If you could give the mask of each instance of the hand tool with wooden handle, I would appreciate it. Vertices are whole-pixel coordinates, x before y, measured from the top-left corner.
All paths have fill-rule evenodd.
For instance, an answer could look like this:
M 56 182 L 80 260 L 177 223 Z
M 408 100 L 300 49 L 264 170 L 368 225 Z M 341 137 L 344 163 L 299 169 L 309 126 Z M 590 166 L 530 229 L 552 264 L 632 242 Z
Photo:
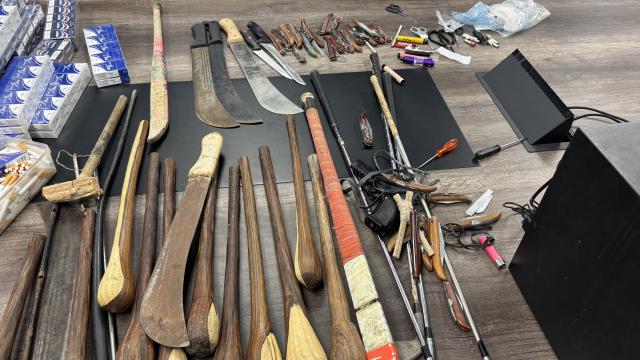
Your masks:
M 268 307 L 261 247 L 258 221 L 253 183 L 249 161 L 246 156 L 240 156 L 239 165 L 241 176 L 244 211 L 245 215 L 248 249 L 248 258 L 251 295 L 251 315 L 250 336 L 248 344 L 247 355 L 247 360 L 281 360 L 282 356 L 272 328 Z
M 85 212 L 81 232 L 81 241 L 79 245 L 76 270 L 72 295 L 72 302 L 69 310 L 70 316 L 67 324 L 66 339 L 64 347 L 65 359 L 74 360 L 84 360 L 86 355 L 86 345 L 89 322 L 89 311 L 91 290 L 90 286 L 91 276 L 91 269 L 92 249 L 96 216 L 94 211 L 89 209 Z
M 307 85 L 300 76 L 285 60 L 282 56 L 286 51 L 283 47 L 279 52 L 277 42 L 274 42 L 272 38 L 264 31 L 260 25 L 253 21 L 249 21 L 247 26 L 255 37 L 258 44 L 270 54 L 275 59 L 282 69 L 286 71 L 291 79 L 301 85 Z
M 22 313 L 35 278 L 36 272 L 45 244 L 46 238 L 39 234 L 34 234 L 31 239 L 27 247 L 26 253 L 13 288 L 6 305 L 0 326 L 0 359 L 6 359 L 10 358 L 14 342 L 20 323 Z
M 296 245 L 294 259 L 294 268 L 296 277 L 301 284 L 309 289 L 315 289 L 322 285 L 323 279 L 322 265 L 316 249 L 312 233 L 307 201 L 306 191 L 304 184 L 304 177 L 296 130 L 295 120 L 293 116 L 289 115 L 286 118 L 286 123 L 289 140 L 296 207 Z
M 152 3 L 153 25 L 153 51 L 151 69 L 150 92 L 150 128 L 147 140 L 148 143 L 155 143 L 164 135 L 168 127 L 169 113 L 167 83 L 167 74 L 166 65 L 164 59 L 164 45 L 163 40 L 161 14 L 162 8 L 159 2 Z
M 145 334 L 139 319 L 142 296 L 148 284 L 152 269 L 155 256 L 155 251 L 157 239 L 157 216 L 159 169 L 160 165 L 158 152 L 152 152 L 149 156 L 149 166 L 145 199 L 145 207 L 143 228 L 136 293 L 138 295 L 132 309 L 128 327 L 118 349 L 117 356 L 117 360 L 154 360 L 155 356 L 155 346 L 151 340 Z
M 198 249 L 195 268 L 195 282 L 192 295 L 192 300 L 187 319 L 187 326 L 190 342 L 190 346 L 185 349 L 191 355 L 199 358 L 211 356 L 217 345 L 220 333 L 220 323 L 214 299 L 213 284 L 213 270 L 214 222 L 217 188 L 217 173 L 212 179 L 203 214 L 200 230 Z
M 183 298 L 184 278 L 188 254 L 200 217 L 201 212 L 208 192 L 211 179 L 217 168 L 223 140 L 222 134 L 215 132 L 207 135 L 202 139 L 202 148 L 200 156 L 189 172 L 188 181 L 180 206 L 176 213 L 156 264 L 142 302 L 140 319 L 144 329 L 148 336 L 160 344 L 172 347 L 185 347 L 190 345 L 184 313 Z
M 452 223 L 456 224 L 462 228 L 462 229 L 466 229 L 475 226 L 481 226 L 491 224 L 496 222 L 500 219 L 501 215 L 501 210 L 492 210 L 494 211 L 489 211 L 481 215 L 477 215 L 463 218 L 453 222 Z
M 42 187 L 42 196 L 51 202 L 68 202 L 87 198 L 100 196 L 102 192 L 97 178 L 93 176 L 94 172 L 100 163 L 104 153 L 125 109 L 127 102 L 127 97 L 122 95 L 118 99 L 93 149 L 78 178 L 74 180 Z
M 349 310 L 346 295 L 338 267 L 333 240 L 328 210 L 325 201 L 325 195 L 317 155 L 313 154 L 307 158 L 312 181 L 315 206 L 324 261 L 324 266 L 327 288 L 327 295 L 331 312 L 331 346 L 329 355 L 330 359 L 342 359 L 349 360 L 364 359 L 366 355 L 363 343 L 357 328 L 350 318 Z
M 239 233 L 240 211 L 240 183 L 238 166 L 229 168 L 229 176 L 227 246 L 224 288 L 222 326 L 220 340 L 213 360 L 232 360 L 244 358 L 240 334 L 239 311 L 238 305 L 239 283 Z
M 265 191 L 275 245 L 280 279 L 282 289 L 285 314 L 285 326 L 286 350 L 287 358 L 294 359 L 327 359 L 324 351 L 309 320 L 300 289 L 294 274 L 291 255 L 285 227 L 283 214 L 277 189 L 274 170 L 268 146 L 262 145 L 259 149 L 259 155 Z
M 132 246 L 134 230 L 135 201 L 137 180 L 144 152 L 145 142 L 149 126 L 147 120 L 142 120 L 139 125 L 131 150 L 125 174 L 116 225 L 114 239 L 110 256 L 105 272 L 100 282 L 97 296 L 98 302 L 102 308 L 110 312 L 115 313 L 126 311 L 132 304 L 135 294 L 132 264 Z

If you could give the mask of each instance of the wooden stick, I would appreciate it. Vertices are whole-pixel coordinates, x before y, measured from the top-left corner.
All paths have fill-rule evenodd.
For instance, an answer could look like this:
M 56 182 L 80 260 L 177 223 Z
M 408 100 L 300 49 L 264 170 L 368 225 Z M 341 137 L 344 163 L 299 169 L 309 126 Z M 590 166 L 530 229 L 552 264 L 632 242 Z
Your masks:
M 132 304 L 135 294 L 131 255 L 133 236 L 133 227 L 134 223 L 136 186 L 145 144 L 144 139 L 147 135 L 148 129 L 148 122 L 144 119 L 139 125 L 131 150 L 123 185 L 114 239 L 110 256 L 105 272 L 100 282 L 97 296 L 98 302 L 102 308 L 110 312 L 115 313 L 126 311 Z
M 155 143 L 164 135 L 168 127 L 169 118 L 166 65 L 164 59 L 164 48 L 162 31 L 161 10 L 161 6 L 159 2 L 152 3 L 153 25 L 153 49 L 151 73 L 150 88 L 150 121 L 151 125 L 147 140 L 148 143 Z
M 283 293 L 285 314 L 285 323 L 287 347 L 286 354 L 289 359 L 327 359 L 324 351 L 310 323 L 299 287 L 294 274 L 291 255 L 287 238 L 281 206 L 276 184 L 274 170 L 268 146 L 263 145 L 258 148 L 268 207 L 271 221 L 281 285 Z
M 309 289 L 315 289 L 322 285 L 323 280 L 322 265 L 315 246 L 312 234 L 306 194 L 304 183 L 304 179 L 294 117 L 290 115 L 285 116 L 291 154 L 292 168 L 294 189 L 296 205 L 296 245 L 294 259 L 294 268 L 296 277 L 301 284 Z
M 153 360 L 155 357 L 155 347 L 152 341 L 146 335 L 139 321 L 140 307 L 141 300 L 148 283 L 153 267 L 157 237 L 157 216 L 159 169 L 160 165 L 159 160 L 159 156 L 157 152 L 152 152 L 149 156 L 149 167 L 147 179 L 147 184 L 145 200 L 145 208 L 142 241 L 140 255 L 140 262 L 138 274 L 138 281 L 136 291 L 138 295 L 132 309 L 128 326 L 123 339 L 117 351 L 117 360 L 124 360 L 133 359 L 140 360 L 144 359 Z
M 313 188 L 313 192 L 324 261 L 324 272 L 326 277 L 327 295 L 331 311 L 331 347 L 329 355 L 331 359 L 341 359 L 348 360 L 364 359 L 366 354 L 362 340 L 355 325 L 351 320 L 346 295 L 338 267 L 333 240 L 328 210 L 325 201 L 325 197 L 319 163 L 316 154 L 308 156 L 308 162 Z
M 89 323 L 89 311 L 91 291 L 90 285 L 91 277 L 91 269 L 92 253 L 94 230 L 96 215 L 94 211 L 89 209 L 85 213 L 81 233 L 82 235 L 78 253 L 77 264 L 72 295 L 72 300 L 69 312 L 70 316 L 67 326 L 67 336 L 64 348 L 65 359 L 74 360 L 84 360 L 86 352 L 86 342 Z
M 213 360 L 234 360 L 243 358 L 243 352 L 240 335 L 240 330 L 238 308 L 239 276 L 238 272 L 239 262 L 239 229 L 240 211 L 239 174 L 238 167 L 230 167 L 229 174 L 229 192 L 227 246 L 226 265 L 224 287 L 222 324 L 220 340 Z
M 247 360 L 278 360 L 282 358 L 280 350 L 273 331 L 269 313 L 264 277 L 264 273 L 258 221 L 252 177 L 248 157 L 242 156 L 239 160 L 239 166 L 241 174 L 243 199 L 247 234 L 249 272 L 251 296 L 251 318 L 250 335 L 247 352 Z
M 46 238 L 39 234 L 34 234 L 31 239 L 27 247 L 26 254 L 6 306 L 0 327 L 0 359 L 7 359 L 10 357 L 14 341 L 19 327 L 21 316 L 34 280 L 39 261 L 42 254 Z
M 192 295 L 192 301 L 187 320 L 187 326 L 190 342 L 190 346 L 186 348 L 187 353 L 198 358 L 211 356 L 217 345 L 220 333 L 220 323 L 214 299 L 213 284 L 213 268 L 212 264 L 213 258 L 214 223 L 218 176 L 213 176 L 205 206 L 201 225 L 195 273 L 195 282 Z

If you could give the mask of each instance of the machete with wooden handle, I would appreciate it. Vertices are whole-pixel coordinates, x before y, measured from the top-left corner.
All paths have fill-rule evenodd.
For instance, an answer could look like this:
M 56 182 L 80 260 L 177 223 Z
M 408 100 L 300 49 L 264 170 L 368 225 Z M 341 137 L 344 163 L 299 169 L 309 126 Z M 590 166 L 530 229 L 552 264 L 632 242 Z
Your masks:
M 142 296 L 148 284 L 154 262 L 157 236 L 157 214 L 159 171 L 159 156 L 157 152 L 152 152 L 149 156 L 149 166 L 145 199 L 145 208 L 142 241 L 140 255 L 138 277 L 138 281 L 136 291 L 138 295 L 132 309 L 128 327 L 117 351 L 117 360 L 153 360 L 155 357 L 155 347 L 152 341 L 146 335 L 143 330 L 139 319 Z
M 235 360 L 244 358 L 240 334 L 240 329 L 238 308 L 239 280 L 239 233 L 240 211 L 240 190 L 239 175 L 238 166 L 229 168 L 228 217 L 227 246 L 225 276 L 224 285 L 223 308 L 222 324 L 220 340 L 213 360 Z
M 313 154 L 308 156 L 308 162 L 313 188 L 314 199 L 324 260 L 324 266 L 327 288 L 327 292 L 331 313 L 331 347 L 329 355 L 331 359 L 357 360 L 364 359 L 366 355 L 363 343 L 357 328 L 351 320 L 346 295 L 339 270 L 334 247 L 329 214 L 326 203 L 319 163 L 318 162 L 317 155 Z
M 239 166 L 241 174 L 242 188 L 247 235 L 249 274 L 251 294 L 251 317 L 250 336 L 248 344 L 247 355 L 247 360 L 281 360 L 282 356 L 273 331 L 269 313 L 265 283 L 258 221 L 252 177 L 248 157 L 242 156 L 239 160 Z
M 156 264 L 142 302 L 141 311 L 141 323 L 148 336 L 160 344 L 172 347 L 185 347 L 190 345 L 185 321 L 183 299 L 184 278 L 188 254 L 200 217 L 201 212 L 208 192 L 210 181 L 216 170 L 223 142 L 222 134 L 215 132 L 207 135 L 202 139 L 202 148 L 200 156 L 189 172 L 188 181 L 180 206 L 176 213 Z
M 283 214 L 277 189 L 274 170 L 268 146 L 263 145 L 258 148 L 265 190 L 275 244 L 277 260 L 283 296 L 285 314 L 286 346 L 287 359 L 326 359 L 326 355 L 310 323 L 299 286 L 294 275 L 290 250 L 285 227 Z
M 164 59 L 164 45 L 163 40 L 161 14 L 162 8 L 159 2 L 152 3 L 153 27 L 153 49 L 151 70 L 150 91 L 150 129 L 147 140 L 148 143 L 155 143 L 164 135 L 168 127 L 169 116 L 167 82 L 167 74 L 166 65 Z
M 148 130 L 148 122 L 144 119 L 139 125 L 131 150 L 123 184 L 113 244 L 107 267 L 100 282 L 97 295 L 98 302 L 101 307 L 109 312 L 116 313 L 126 311 L 132 304 L 135 294 L 132 264 L 132 247 L 134 228 L 136 186 L 142 158 L 144 154 L 145 140 Z

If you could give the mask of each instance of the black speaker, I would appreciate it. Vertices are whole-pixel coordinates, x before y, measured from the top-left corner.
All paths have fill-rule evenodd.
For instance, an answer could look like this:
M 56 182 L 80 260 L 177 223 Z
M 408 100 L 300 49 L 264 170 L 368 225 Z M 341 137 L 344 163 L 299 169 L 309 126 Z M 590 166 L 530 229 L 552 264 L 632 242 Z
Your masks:
M 525 228 L 525 234 L 510 265 L 510 271 L 559 359 L 640 359 L 640 326 L 640 282 L 640 124 L 623 124 L 596 126 L 578 130 L 558 166 L 531 224 Z

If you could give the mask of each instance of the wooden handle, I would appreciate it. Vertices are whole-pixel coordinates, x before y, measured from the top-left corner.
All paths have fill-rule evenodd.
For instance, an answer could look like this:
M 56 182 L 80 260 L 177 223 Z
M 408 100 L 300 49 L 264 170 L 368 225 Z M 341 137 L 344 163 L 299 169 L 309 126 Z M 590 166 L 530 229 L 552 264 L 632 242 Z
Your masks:
M 214 223 L 217 189 L 217 176 L 214 176 L 211 182 L 204 210 L 200 231 L 198 251 L 196 260 L 195 281 L 187 322 L 187 326 L 190 342 L 190 346 L 185 349 L 191 355 L 199 358 L 211 356 L 217 345 L 220 333 L 220 324 L 214 299 L 213 284 L 213 271 Z
M 316 155 L 312 154 L 307 158 L 313 189 L 314 200 L 324 261 L 324 269 L 327 287 L 327 295 L 331 311 L 332 330 L 331 347 L 329 357 L 333 359 L 364 359 L 366 355 L 365 349 L 355 324 L 351 322 L 346 295 L 338 267 L 333 240 L 328 210 L 325 201 L 325 197 L 319 163 Z
M 376 75 L 370 75 L 370 81 L 374 89 L 375 93 L 377 97 L 382 111 L 385 117 L 392 135 L 394 137 L 398 135 L 398 131 L 394 120 L 392 116 L 388 105 L 382 89 L 380 85 L 380 82 Z
M 287 344 L 287 357 L 294 359 L 327 359 L 324 351 L 308 319 L 302 296 L 293 271 L 292 260 L 284 224 L 284 219 L 276 184 L 274 171 L 269 148 L 263 145 L 259 147 L 259 154 L 265 191 L 272 227 L 276 251 L 276 255 L 284 301 L 286 338 Z
M 223 138 L 221 134 L 217 132 L 212 132 L 203 137 L 201 151 L 199 158 L 189 171 L 189 179 L 198 176 L 213 177 L 218 164 L 219 158 L 223 144 Z
M 166 66 L 164 59 L 164 48 L 162 31 L 161 10 L 161 6 L 158 2 L 152 3 L 153 23 L 153 50 L 151 71 L 150 92 L 150 129 L 147 140 L 148 143 L 155 143 L 163 136 L 167 129 L 169 117 Z
M 431 258 L 433 254 L 433 250 L 428 242 L 425 232 L 421 229 L 419 232 L 419 238 L 423 248 L 422 254 L 422 263 L 427 271 L 433 271 L 433 264 Z
M 463 313 L 452 285 L 448 282 L 444 282 L 443 285 L 445 293 L 447 299 L 451 314 L 457 326 L 462 330 L 466 332 L 470 332 L 470 326 L 469 326 Z
M 322 267 L 313 238 L 309 214 L 300 153 L 298 143 L 294 115 L 287 115 L 286 120 L 291 156 L 293 180 L 296 205 L 296 249 L 294 257 L 294 268 L 296 277 L 301 284 L 309 289 L 315 289 L 322 285 L 323 279 Z
M 223 312 L 221 334 L 219 343 L 213 360 L 234 360 L 243 358 L 243 352 L 240 335 L 238 300 L 239 280 L 238 268 L 239 266 L 239 227 L 240 213 L 239 172 L 237 167 L 230 167 L 229 174 L 228 226 L 227 237 L 227 249 L 223 303 Z
M 145 201 L 145 207 L 142 240 L 140 255 L 137 287 L 136 290 L 137 297 L 133 307 L 127 329 L 117 351 L 117 360 L 140 359 L 154 359 L 155 355 L 155 347 L 153 341 L 147 337 L 139 321 L 140 307 L 142 297 L 147 287 L 153 266 L 155 255 L 157 236 L 157 216 L 159 169 L 160 165 L 158 152 L 152 152 L 149 156 L 149 165 Z
M 90 155 L 85 164 L 79 177 L 93 177 L 93 174 L 99 164 L 113 134 L 121 118 L 126 106 L 128 98 L 122 94 L 118 99 L 93 149 L 92 150 Z
M 140 123 L 132 146 L 123 184 L 113 244 L 108 264 L 99 285 L 97 297 L 99 305 L 104 309 L 110 312 L 115 313 L 126 311 L 131 306 L 135 295 L 131 253 L 134 227 L 136 185 L 145 145 L 145 140 L 148 130 L 148 122 L 144 119 Z
M 485 225 L 493 223 L 499 220 L 501 216 L 501 210 L 492 210 L 494 211 L 489 211 L 483 214 L 464 218 L 454 222 L 459 225 L 464 229 L 474 226 Z
M 419 236 L 420 230 L 416 211 L 413 208 L 410 215 L 411 231 L 411 238 L 413 261 L 414 261 L 413 268 L 413 276 L 417 277 L 421 274 L 422 270 L 422 250 L 420 241 Z
M 89 323 L 89 311 L 91 291 L 90 284 L 91 278 L 92 254 L 94 230 L 96 215 L 94 211 L 89 209 L 85 213 L 81 231 L 81 241 L 79 246 L 76 271 L 74 278 L 74 285 L 72 295 L 72 302 L 69 310 L 70 316 L 68 323 L 66 332 L 67 336 L 64 348 L 65 359 L 74 360 L 85 360 L 87 332 Z
M 250 336 L 248 344 L 247 355 L 247 360 L 275 360 L 283 358 L 273 332 L 268 307 L 263 265 L 261 244 L 259 234 L 259 228 L 253 184 L 249 161 L 245 155 L 239 158 L 239 166 L 241 175 L 243 199 L 247 237 L 249 273 L 251 297 L 251 317 Z
M 226 18 L 219 21 L 220 26 L 227 36 L 227 43 L 230 44 L 242 43 L 244 40 L 235 23 L 230 19 Z
M 441 258 L 440 224 L 439 221 L 436 217 L 432 217 L 427 220 L 428 227 L 429 239 L 434 253 L 432 257 L 432 262 L 436 276 L 442 281 L 447 281 L 447 277 L 445 272 Z
M 41 256 L 46 238 L 42 235 L 34 233 L 27 247 L 24 259 L 8 301 L 0 325 L 0 359 L 9 359 L 25 305 L 34 280 L 39 261 Z

